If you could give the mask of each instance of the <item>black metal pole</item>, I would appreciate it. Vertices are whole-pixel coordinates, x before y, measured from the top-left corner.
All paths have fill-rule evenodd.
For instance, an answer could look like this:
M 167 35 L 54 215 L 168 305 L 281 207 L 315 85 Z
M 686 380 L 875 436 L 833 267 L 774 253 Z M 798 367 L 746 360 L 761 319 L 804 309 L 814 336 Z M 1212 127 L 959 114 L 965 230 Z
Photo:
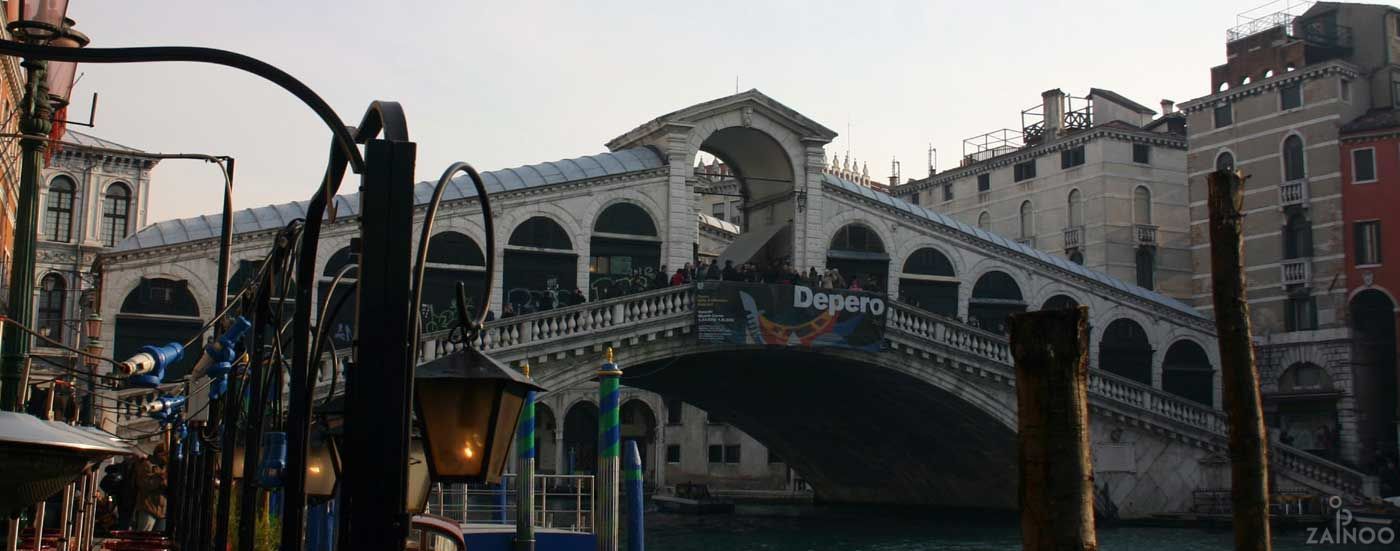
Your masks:
M 41 177 L 40 170 L 48 134 L 51 130 L 52 108 L 49 101 L 45 75 L 47 66 L 46 61 L 26 57 L 22 64 L 28 75 L 20 125 L 25 137 L 21 139 L 21 176 L 16 217 L 7 315 L 20 325 L 29 327 L 33 325 L 33 304 L 38 198 Z M 24 332 L 16 330 L 5 336 L 0 346 L 0 408 L 7 411 L 21 411 L 28 368 L 29 335 Z
M 290 227 L 278 237 L 274 252 L 267 260 L 269 264 L 260 279 L 255 302 L 251 310 L 253 316 L 247 376 L 250 400 L 247 420 L 245 424 L 244 475 L 240 490 L 238 538 L 238 548 L 242 551 L 254 550 L 258 491 L 255 472 L 260 452 L 260 441 L 264 415 L 266 391 L 263 382 L 269 368 L 264 365 L 267 361 L 266 348 L 263 344 L 271 318 L 270 305 L 271 294 L 280 290 L 274 285 L 277 275 L 273 267 L 281 265 L 289 251 L 295 232 Z M 274 330 L 272 338 L 278 338 Z
M 344 470 L 342 492 L 344 507 L 338 541 L 351 542 L 355 550 L 402 550 L 408 529 L 406 509 L 407 479 L 406 470 L 413 369 L 409 299 L 409 267 L 412 248 L 413 178 L 416 144 L 406 139 L 374 139 L 366 145 L 366 166 L 361 191 L 361 234 L 363 243 L 359 276 L 356 368 L 347 373 Z

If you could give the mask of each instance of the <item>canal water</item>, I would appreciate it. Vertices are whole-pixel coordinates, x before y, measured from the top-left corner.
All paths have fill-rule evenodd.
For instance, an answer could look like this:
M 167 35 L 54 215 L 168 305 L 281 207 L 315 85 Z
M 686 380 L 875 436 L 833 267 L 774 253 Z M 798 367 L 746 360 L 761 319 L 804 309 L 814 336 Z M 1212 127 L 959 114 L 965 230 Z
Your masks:
M 1014 515 L 916 510 L 741 505 L 735 515 L 699 516 L 649 513 L 646 522 L 647 551 L 918 551 L 931 550 L 986 551 L 1021 550 L 1018 521 Z M 1225 529 L 1169 528 L 1124 526 L 1099 530 L 1100 549 L 1107 551 L 1212 551 L 1232 549 L 1232 534 Z M 1308 545 L 1307 530 L 1293 529 L 1274 534 L 1274 550 L 1299 551 L 1304 549 L 1361 550 L 1396 549 L 1400 546 L 1372 545 L 1368 546 Z

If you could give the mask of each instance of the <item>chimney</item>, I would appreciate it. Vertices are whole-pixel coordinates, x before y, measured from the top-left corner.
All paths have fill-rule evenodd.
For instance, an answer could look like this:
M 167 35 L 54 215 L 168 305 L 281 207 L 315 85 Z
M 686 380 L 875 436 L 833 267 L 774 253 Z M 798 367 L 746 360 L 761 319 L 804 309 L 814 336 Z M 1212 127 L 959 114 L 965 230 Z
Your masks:
M 1168 99 L 1162 99 L 1160 103 L 1161 107 L 1161 112 L 1162 116 L 1168 115 L 1174 112 L 1175 109 L 1173 101 Z
M 1042 92 L 1044 134 L 1047 139 L 1052 139 L 1059 136 L 1063 129 L 1065 94 L 1057 88 Z

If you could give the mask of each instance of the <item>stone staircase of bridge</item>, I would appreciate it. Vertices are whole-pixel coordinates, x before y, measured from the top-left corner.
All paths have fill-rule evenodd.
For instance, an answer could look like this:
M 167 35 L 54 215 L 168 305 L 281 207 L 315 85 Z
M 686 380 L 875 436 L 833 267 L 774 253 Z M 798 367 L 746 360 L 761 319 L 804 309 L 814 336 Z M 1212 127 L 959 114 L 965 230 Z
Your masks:
M 694 286 L 679 286 L 489 322 L 480 340 L 481 348 L 504 362 L 529 358 L 532 364 L 566 362 L 572 357 L 590 355 L 608 346 L 623 348 L 664 339 L 686 338 L 695 331 Z M 916 354 L 977 384 L 1003 385 L 1008 390 L 1014 389 L 1014 368 L 1007 338 L 892 300 L 887 316 L 886 337 L 892 354 Z M 1090 369 L 1088 388 L 1094 413 L 1214 452 L 1225 453 L 1228 446 L 1226 413 L 1098 369 Z M 1341 495 L 1369 495 L 1375 482 L 1361 472 L 1289 446 L 1274 442 L 1269 453 L 1273 469 L 1316 491 Z M 429 361 L 462 347 L 445 332 L 425 334 L 421 361 Z

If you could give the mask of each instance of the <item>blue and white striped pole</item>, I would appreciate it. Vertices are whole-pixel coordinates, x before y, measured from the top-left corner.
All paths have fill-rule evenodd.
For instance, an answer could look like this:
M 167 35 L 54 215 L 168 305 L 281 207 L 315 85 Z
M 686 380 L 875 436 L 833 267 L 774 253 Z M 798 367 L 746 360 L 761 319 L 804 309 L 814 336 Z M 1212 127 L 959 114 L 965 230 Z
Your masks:
M 645 546 L 644 535 L 644 481 L 641 457 L 636 440 L 628 440 L 626 444 L 626 450 L 623 474 L 629 505 L 627 521 L 627 534 L 628 540 L 627 551 L 644 551 Z
M 620 416 L 619 411 L 621 370 L 614 361 L 613 350 L 609 347 L 606 354 L 606 361 L 597 373 L 599 377 L 599 439 L 597 473 L 595 479 L 595 527 L 596 547 L 597 551 L 618 551 L 618 533 L 620 450 Z
M 519 423 L 516 441 L 518 456 L 517 478 L 516 483 L 517 503 L 515 548 L 519 551 L 533 551 L 535 547 L 533 489 L 537 455 L 535 435 L 536 426 L 535 413 L 536 392 L 527 392 Z M 529 363 L 523 363 L 521 369 L 526 378 L 530 376 Z

